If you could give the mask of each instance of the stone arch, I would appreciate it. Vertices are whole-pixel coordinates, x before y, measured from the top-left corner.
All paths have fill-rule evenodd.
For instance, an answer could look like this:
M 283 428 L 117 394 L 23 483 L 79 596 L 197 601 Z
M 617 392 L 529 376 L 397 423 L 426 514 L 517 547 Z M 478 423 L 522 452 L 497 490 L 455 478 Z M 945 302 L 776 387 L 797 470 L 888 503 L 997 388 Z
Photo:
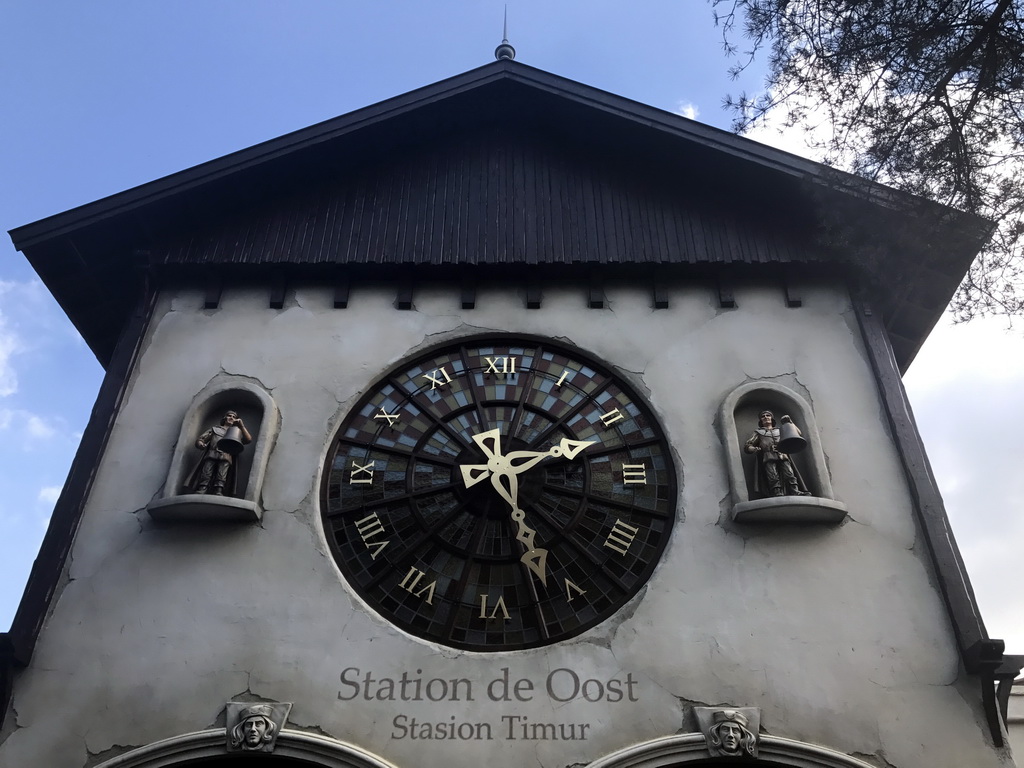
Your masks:
M 813 409 L 801 395 L 789 388 L 774 382 L 756 381 L 739 385 L 724 399 L 720 412 L 720 426 L 726 453 L 726 461 L 733 506 L 733 520 L 747 522 L 838 522 L 846 516 L 846 506 L 835 499 Z M 743 446 L 757 424 L 758 413 L 765 409 L 772 410 L 778 417 L 789 414 L 808 440 L 808 447 L 793 459 L 812 495 L 808 497 L 755 498 L 753 492 L 754 458 L 743 452 Z
M 163 496 L 149 505 L 150 514 L 159 519 L 192 518 L 242 520 L 259 520 L 263 514 L 260 504 L 262 487 L 271 449 L 279 426 L 279 412 L 271 396 L 261 387 L 247 380 L 236 377 L 222 377 L 214 380 L 194 397 L 183 419 L 165 484 Z M 217 423 L 226 410 L 236 410 L 253 437 L 253 443 L 246 448 L 237 459 L 237 498 L 195 494 L 187 486 L 188 477 L 200 459 L 200 453 L 195 447 L 195 440 L 210 426 Z
M 664 737 L 633 745 L 591 762 L 586 768 L 666 768 L 680 764 L 726 766 L 774 766 L 789 768 L 876 768 L 868 763 L 826 747 L 762 734 L 758 742 L 758 758 L 730 761 L 719 758 L 710 758 L 704 736 L 698 733 Z
M 238 764 L 238 758 L 246 753 L 227 753 L 225 729 L 212 729 L 178 736 L 137 748 L 101 763 L 94 768 L 186 768 L 193 766 L 203 768 Z M 393 764 L 356 746 L 319 735 L 284 729 L 278 737 L 273 755 L 260 754 L 261 764 L 283 767 L 316 766 L 326 768 L 396 768 Z

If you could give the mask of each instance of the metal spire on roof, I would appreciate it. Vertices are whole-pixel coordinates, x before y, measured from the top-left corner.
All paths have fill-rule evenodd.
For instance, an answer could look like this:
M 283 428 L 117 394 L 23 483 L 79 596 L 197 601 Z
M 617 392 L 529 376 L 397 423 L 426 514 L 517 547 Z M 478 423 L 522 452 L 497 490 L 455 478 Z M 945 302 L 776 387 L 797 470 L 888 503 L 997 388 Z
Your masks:
M 495 50 L 495 58 L 500 61 L 501 59 L 514 60 L 515 56 L 515 48 L 508 42 L 507 21 L 507 5 L 505 5 L 504 18 L 503 39 L 501 43 Z

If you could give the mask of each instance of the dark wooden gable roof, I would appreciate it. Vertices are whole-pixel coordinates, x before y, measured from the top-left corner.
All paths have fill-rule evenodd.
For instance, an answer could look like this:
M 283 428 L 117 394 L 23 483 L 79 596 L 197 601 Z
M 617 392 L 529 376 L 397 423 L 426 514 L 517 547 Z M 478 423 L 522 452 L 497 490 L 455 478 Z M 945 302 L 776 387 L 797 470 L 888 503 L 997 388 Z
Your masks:
M 503 265 L 690 265 L 733 262 L 772 263 L 819 260 L 820 250 L 814 247 L 811 216 L 786 214 L 770 199 L 756 206 L 689 174 L 658 166 L 638 175 L 627 155 L 585 145 L 519 121 L 514 124 L 476 126 L 400 150 L 285 193 L 203 225 L 174 233 L 153 245 L 152 262 L 159 266 L 320 265 L 498 266 Z
M 413 264 L 427 270 L 457 263 L 507 269 L 520 265 L 691 265 L 828 261 L 858 267 L 885 316 L 901 368 L 905 368 L 941 312 L 988 232 L 986 223 L 838 173 L 788 153 L 510 61 L 499 62 L 11 231 L 17 249 L 22 250 L 100 359 L 106 365 L 138 295 L 144 270 L 193 267 L 242 269 L 271 264 L 310 269 Z M 907 212 L 912 210 L 927 226 L 907 229 Z M 892 233 L 888 239 L 859 242 L 864 233 Z

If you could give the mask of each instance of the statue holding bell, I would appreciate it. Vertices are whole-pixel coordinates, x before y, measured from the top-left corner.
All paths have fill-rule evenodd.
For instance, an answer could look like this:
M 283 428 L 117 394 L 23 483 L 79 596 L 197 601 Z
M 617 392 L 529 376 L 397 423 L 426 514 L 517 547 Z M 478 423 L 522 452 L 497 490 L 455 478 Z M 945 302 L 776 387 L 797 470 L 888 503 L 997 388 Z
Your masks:
M 196 439 L 195 446 L 203 452 L 202 458 L 185 483 L 195 493 L 223 496 L 236 496 L 236 458 L 252 439 L 242 420 L 234 410 L 226 411 L 219 424 L 208 429 Z
M 790 455 L 806 448 L 808 442 L 802 435 L 801 431 L 788 415 L 782 416 L 778 425 L 772 411 L 764 410 L 759 415 L 758 426 L 745 444 L 744 451 L 755 455 L 754 490 L 764 496 L 811 496 Z

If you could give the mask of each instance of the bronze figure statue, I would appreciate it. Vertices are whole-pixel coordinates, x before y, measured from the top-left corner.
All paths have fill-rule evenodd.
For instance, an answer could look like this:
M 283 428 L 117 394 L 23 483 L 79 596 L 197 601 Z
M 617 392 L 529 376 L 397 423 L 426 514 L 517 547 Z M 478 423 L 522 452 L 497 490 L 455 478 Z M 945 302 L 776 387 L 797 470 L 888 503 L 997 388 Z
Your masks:
M 203 451 L 203 455 L 185 484 L 196 493 L 236 497 L 236 457 L 252 439 L 242 420 L 235 411 L 229 410 L 224 415 L 219 424 L 210 428 L 197 438 L 194 446 Z
M 802 449 L 807 444 L 799 429 L 788 415 L 781 416 L 781 428 L 776 424 L 773 412 L 766 410 L 759 413 L 759 425 L 745 444 L 744 451 L 755 455 L 754 490 L 764 496 L 811 496 L 788 452 L 781 451 L 783 447 L 791 452 Z

